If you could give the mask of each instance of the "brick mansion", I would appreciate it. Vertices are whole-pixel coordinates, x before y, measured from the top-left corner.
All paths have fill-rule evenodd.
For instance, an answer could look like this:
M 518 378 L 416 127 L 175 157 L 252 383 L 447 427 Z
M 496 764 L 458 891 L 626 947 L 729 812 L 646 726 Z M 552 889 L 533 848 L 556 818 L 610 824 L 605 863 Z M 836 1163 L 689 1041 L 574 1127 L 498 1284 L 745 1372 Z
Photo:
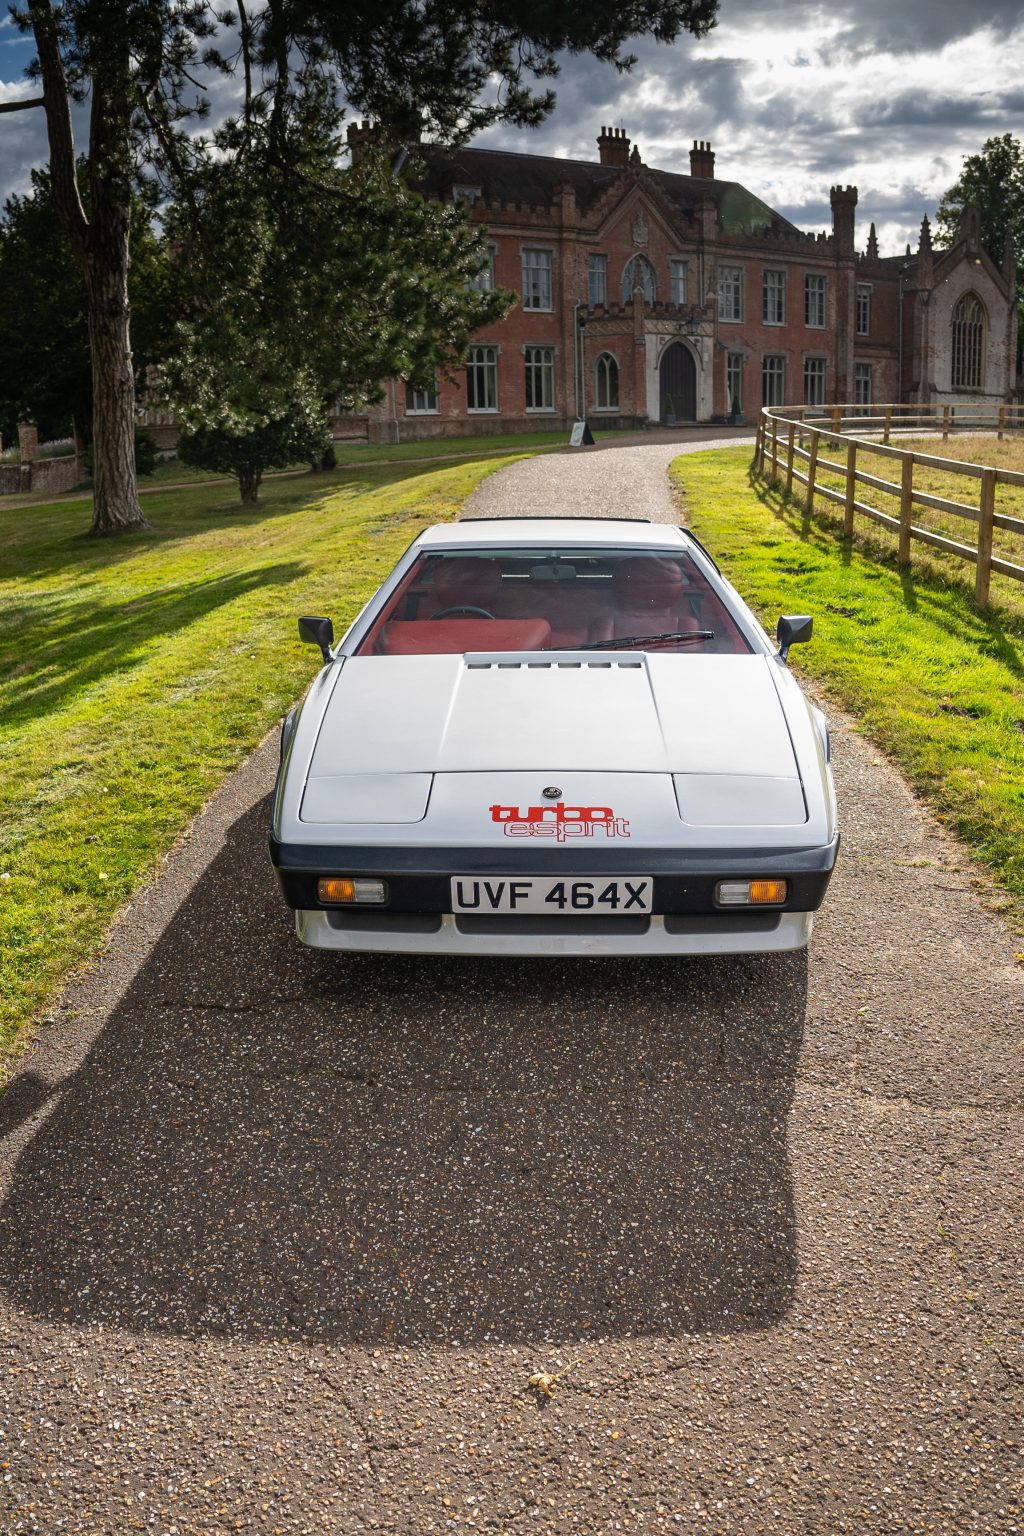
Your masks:
M 855 187 L 831 188 L 831 232 L 804 233 L 737 182 L 718 178 L 710 144 L 694 142 L 687 172 L 649 168 L 623 130 L 604 128 L 597 139 L 598 160 L 577 161 L 471 148 L 452 152 L 424 144 L 416 149 L 416 187 L 429 197 L 463 200 L 471 219 L 487 229 L 489 261 L 478 283 L 513 290 L 518 299 L 508 316 L 475 336 L 464 369 L 424 390 L 393 379 L 364 421 L 372 441 L 565 427 L 582 416 L 599 427 L 753 419 L 763 404 L 1004 401 L 1014 397 L 1017 322 L 1012 251 L 996 266 L 981 247 L 979 212 L 968 205 L 955 244 L 934 251 L 926 218 L 916 252 L 880 257 L 874 227 L 858 249 Z M 367 128 L 352 124 L 348 142 L 355 158 Z

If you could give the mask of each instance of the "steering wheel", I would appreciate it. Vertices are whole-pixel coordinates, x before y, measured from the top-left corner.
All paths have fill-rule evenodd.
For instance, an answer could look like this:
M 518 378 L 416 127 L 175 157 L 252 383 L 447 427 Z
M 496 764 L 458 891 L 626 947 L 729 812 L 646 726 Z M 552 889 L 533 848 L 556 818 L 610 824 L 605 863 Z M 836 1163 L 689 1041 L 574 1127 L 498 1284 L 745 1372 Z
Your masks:
M 447 607 L 434 613 L 430 616 L 432 620 L 440 620 L 457 614 L 477 616 L 490 620 L 494 619 L 495 615 L 489 611 L 479 606 L 465 604 Z

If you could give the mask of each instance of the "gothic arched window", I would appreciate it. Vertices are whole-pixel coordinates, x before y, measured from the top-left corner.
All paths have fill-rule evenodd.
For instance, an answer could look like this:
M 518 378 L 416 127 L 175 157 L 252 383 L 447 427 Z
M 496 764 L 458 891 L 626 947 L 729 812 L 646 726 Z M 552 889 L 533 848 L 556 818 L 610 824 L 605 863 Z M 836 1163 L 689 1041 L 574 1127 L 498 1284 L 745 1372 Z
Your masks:
M 962 389 L 978 389 L 982 388 L 985 341 L 985 311 L 979 298 L 974 293 L 965 293 L 953 309 L 952 324 L 952 387 Z
M 596 404 L 598 409 L 610 409 L 619 407 L 619 371 L 617 361 L 610 353 L 604 352 L 598 357 L 596 367 Z
M 634 290 L 639 286 L 642 290 L 647 304 L 654 304 L 656 293 L 656 276 L 654 268 L 648 259 L 641 254 L 637 254 L 628 261 L 623 273 L 622 282 L 623 302 L 627 304 L 632 301 Z

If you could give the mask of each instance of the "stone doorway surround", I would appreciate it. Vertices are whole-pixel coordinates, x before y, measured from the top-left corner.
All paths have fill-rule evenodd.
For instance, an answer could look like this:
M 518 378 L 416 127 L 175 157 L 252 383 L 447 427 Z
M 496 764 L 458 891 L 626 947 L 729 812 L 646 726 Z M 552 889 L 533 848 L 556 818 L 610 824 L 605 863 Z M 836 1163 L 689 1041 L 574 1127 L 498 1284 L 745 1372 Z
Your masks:
M 661 360 L 668 350 L 676 341 L 692 355 L 695 371 L 695 416 L 689 419 L 699 422 L 710 420 L 714 413 L 713 392 L 713 326 L 711 321 L 703 321 L 696 328 L 674 319 L 646 317 L 644 327 L 646 374 L 647 413 L 652 423 L 662 421 Z

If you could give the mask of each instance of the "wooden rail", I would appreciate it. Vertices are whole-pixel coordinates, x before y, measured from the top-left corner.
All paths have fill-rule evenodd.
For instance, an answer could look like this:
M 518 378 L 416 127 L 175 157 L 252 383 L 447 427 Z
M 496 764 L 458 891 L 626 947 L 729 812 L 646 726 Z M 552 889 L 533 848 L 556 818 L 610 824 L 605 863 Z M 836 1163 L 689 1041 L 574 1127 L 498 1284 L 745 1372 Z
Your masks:
M 794 482 L 801 483 L 808 512 L 813 512 L 816 498 L 832 501 L 843 508 L 843 537 L 852 537 L 857 514 L 877 523 L 898 535 L 898 564 L 908 566 L 914 540 L 976 565 L 975 598 L 980 605 L 988 604 L 992 571 L 1024 582 L 1024 568 L 992 553 L 995 528 L 1024 536 L 1024 519 L 996 512 L 998 486 L 1024 487 L 1024 473 L 904 450 L 892 443 L 893 433 L 941 433 L 943 438 L 966 431 L 1004 432 L 1024 430 L 1024 406 L 1010 405 L 960 407 L 885 404 L 880 406 L 764 407 L 759 418 L 754 460 L 758 473 L 792 493 Z M 915 524 L 914 507 L 929 508 L 976 525 L 976 543 L 964 543 Z M 965 489 L 954 498 L 933 494 L 913 484 L 917 467 L 962 477 Z M 896 516 L 857 495 L 861 487 L 890 496 L 900 507 Z M 863 460 L 869 455 L 890 466 L 893 478 L 866 470 Z M 842 490 L 821 482 L 823 472 L 843 478 Z

